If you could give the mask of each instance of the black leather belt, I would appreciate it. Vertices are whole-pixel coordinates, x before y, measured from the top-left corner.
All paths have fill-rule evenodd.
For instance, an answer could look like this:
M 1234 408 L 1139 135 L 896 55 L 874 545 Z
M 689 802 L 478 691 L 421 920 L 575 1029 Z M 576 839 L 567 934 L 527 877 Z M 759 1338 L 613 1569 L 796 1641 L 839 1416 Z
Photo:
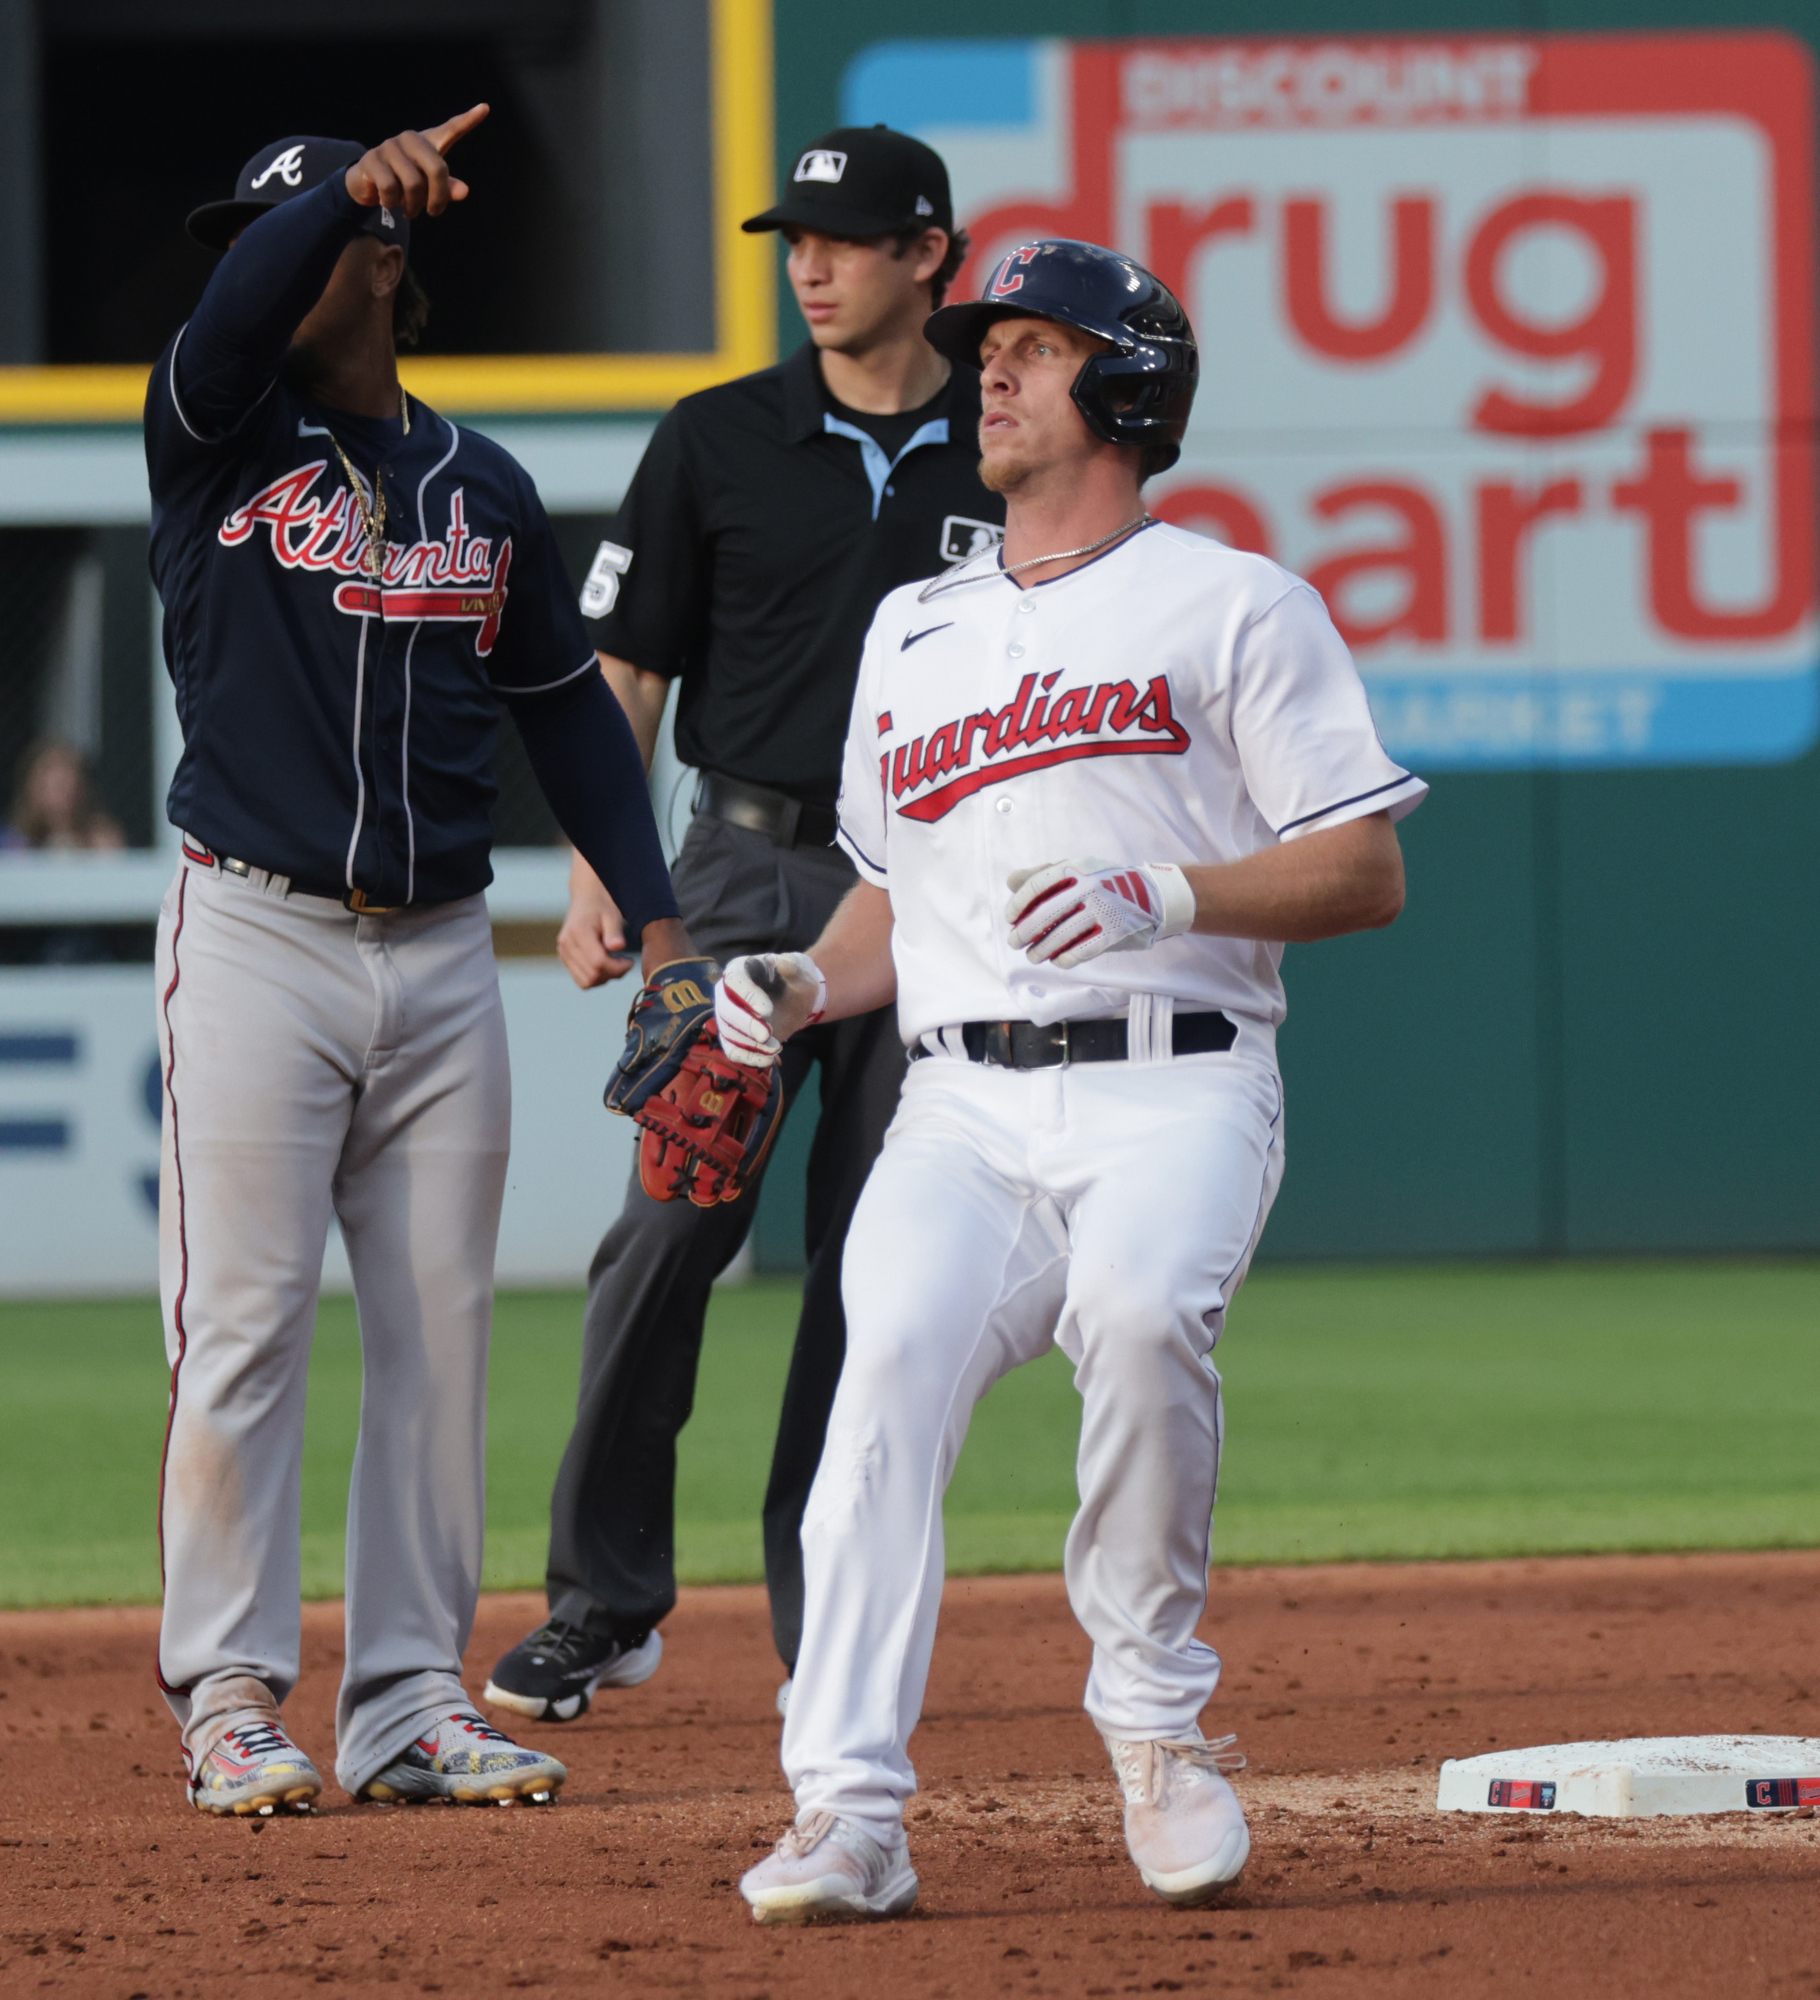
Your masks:
M 696 810 L 763 836 L 780 848 L 829 847 L 834 844 L 837 822 L 835 809 L 828 805 L 798 800 L 784 793 L 708 770 L 701 775 Z
M 962 1037 L 968 1059 L 985 1065 L 1019 1069 L 1043 1069 L 1076 1063 L 1126 1060 L 1128 1055 L 1128 1023 L 1122 1019 L 1099 1019 L 1041 1025 L 1027 1021 L 968 1022 L 962 1025 Z M 1172 1021 L 1172 1051 L 1177 1056 L 1229 1050 L 1236 1039 L 1237 1025 L 1220 1011 L 1175 1014 Z

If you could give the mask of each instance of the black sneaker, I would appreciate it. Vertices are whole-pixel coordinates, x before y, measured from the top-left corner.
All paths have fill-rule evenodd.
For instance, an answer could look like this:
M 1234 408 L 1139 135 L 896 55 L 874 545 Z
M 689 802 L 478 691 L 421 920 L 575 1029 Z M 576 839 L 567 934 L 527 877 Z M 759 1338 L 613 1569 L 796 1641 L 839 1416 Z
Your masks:
M 655 1631 L 631 1646 L 605 1639 L 563 1620 L 550 1620 L 499 1659 L 482 1699 L 537 1721 L 569 1721 L 586 1712 L 596 1687 L 631 1688 L 649 1679 L 657 1669 L 662 1655 L 662 1635 Z

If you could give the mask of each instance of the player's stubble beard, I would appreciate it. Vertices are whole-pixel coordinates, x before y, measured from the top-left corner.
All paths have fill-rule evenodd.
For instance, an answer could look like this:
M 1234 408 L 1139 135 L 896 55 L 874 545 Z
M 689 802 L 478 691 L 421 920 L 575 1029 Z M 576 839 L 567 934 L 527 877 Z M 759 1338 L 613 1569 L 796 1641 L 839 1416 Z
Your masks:
M 1024 486 L 1040 468 L 1004 458 L 994 459 L 982 453 L 978 475 L 983 486 L 989 491 L 1008 497 Z

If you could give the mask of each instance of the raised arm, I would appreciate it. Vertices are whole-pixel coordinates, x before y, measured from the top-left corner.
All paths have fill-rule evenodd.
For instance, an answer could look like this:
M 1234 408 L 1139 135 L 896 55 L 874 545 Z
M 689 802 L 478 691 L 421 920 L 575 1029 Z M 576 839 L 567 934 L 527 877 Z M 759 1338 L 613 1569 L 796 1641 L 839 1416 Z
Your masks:
M 375 207 L 385 205 L 409 217 L 437 213 L 468 195 L 468 186 L 448 172 L 447 150 L 487 116 L 487 106 L 481 104 L 429 131 L 403 133 L 370 150 L 351 167 L 253 220 L 227 250 L 178 342 L 173 361 L 173 385 L 186 425 L 199 437 L 222 437 L 234 429 L 270 388 L 299 325 L 319 300 L 348 244 L 358 235 Z
M 349 193 L 339 173 L 308 192 L 271 209 L 248 225 L 223 257 L 179 339 L 173 358 L 173 386 L 186 426 L 201 437 L 219 438 L 233 431 L 271 388 L 297 327 L 321 296 L 344 249 L 361 230 L 367 212 Z

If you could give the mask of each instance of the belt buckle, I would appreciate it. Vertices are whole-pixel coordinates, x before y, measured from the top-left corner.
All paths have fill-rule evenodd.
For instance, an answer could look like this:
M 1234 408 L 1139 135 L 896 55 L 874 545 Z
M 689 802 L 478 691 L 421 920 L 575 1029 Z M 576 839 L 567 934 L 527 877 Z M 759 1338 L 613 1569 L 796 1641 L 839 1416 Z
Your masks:
M 342 898 L 343 904 L 349 911 L 358 915 L 369 916 L 393 914 L 403 907 L 399 905 L 381 906 L 368 902 L 365 891 L 351 888 Z
M 1043 1059 L 1026 1061 L 1016 1066 L 1031 1070 L 1044 1070 L 1069 1066 L 1072 1060 L 1071 1030 L 1069 1021 L 1047 1024 L 1021 1023 L 1028 1031 L 1027 1046 L 1034 1043 L 1033 1056 L 1039 1051 Z M 1005 1023 L 1008 1054 L 1015 1060 L 1015 1050 L 1012 1044 L 1012 1023 Z

